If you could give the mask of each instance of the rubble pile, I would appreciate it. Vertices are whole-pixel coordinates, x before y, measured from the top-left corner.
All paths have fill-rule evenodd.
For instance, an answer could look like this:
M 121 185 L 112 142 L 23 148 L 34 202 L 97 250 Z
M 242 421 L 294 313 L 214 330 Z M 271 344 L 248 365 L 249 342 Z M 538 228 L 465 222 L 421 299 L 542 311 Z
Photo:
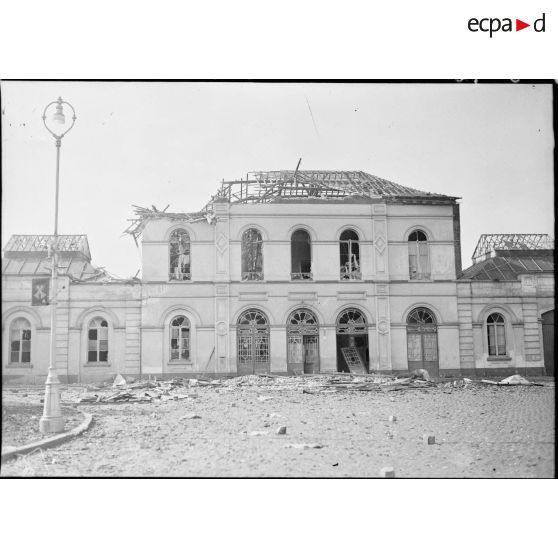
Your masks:
M 388 392 L 408 390 L 439 388 L 465 388 L 490 385 L 543 385 L 529 381 L 518 375 L 512 376 L 499 382 L 488 380 L 473 380 L 466 378 L 447 381 L 432 381 L 426 371 L 418 370 L 406 377 L 400 378 L 393 376 L 372 374 L 362 375 L 342 373 L 326 374 L 316 374 L 301 376 L 274 376 L 266 374 L 258 374 L 229 377 L 218 379 L 196 378 L 174 378 L 167 380 L 150 379 L 141 381 L 125 378 L 119 374 L 114 381 L 86 386 L 87 392 L 94 392 L 81 397 L 77 402 L 87 404 L 112 403 L 144 403 L 156 400 L 177 400 L 197 397 L 197 388 L 213 388 L 217 391 L 232 392 L 242 389 L 247 390 L 292 391 L 310 395 L 353 391 L 368 392 Z

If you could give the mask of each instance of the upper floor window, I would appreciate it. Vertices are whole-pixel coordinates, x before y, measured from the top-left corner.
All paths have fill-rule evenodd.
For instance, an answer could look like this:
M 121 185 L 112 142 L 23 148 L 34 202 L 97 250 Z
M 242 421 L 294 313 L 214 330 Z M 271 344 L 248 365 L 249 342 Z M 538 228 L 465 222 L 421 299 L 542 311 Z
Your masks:
M 185 361 L 190 359 L 190 321 L 184 316 L 177 316 L 171 321 L 170 328 L 170 361 Z
M 487 321 L 488 351 L 489 356 L 506 356 L 506 346 L 505 323 L 503 316 L 498 313 L 494 313 L 488 316 Z
M 18 318 L 12 322 L 10 329 L 10 364 L 31 363 L 31 327 L 29 322 L 23 318 Z
M 291 241 L 291 279 L 296 280 L 312 280 L 311 257 L 311 241 L 309 233 L 305 230 L 299 229 L 292 234 Z
M 263 245 L 261 233 L 256 229 L 249 229 L 242 235 L 242 280 L 257 281 L 263 280 L 263 255 L 262 251 Z
M 409 268 L 409 273 L 410 279 L 430 279 L 429 251 L 426 234 L 421 230 L 415 230 L 408 236 Z
M 190 239 L 189 234 L 184 229 L 179 229 L 173 231 L 170 237 L 169 245 L 170 257 L 170 262 L 169 279 L 184 280 L 191 280 L 191 262 Z
M 89 323 L 88 330 L 88 362 L 108 362 L 108 325 L 107 321 L 101 318 L 95 318 Z
M 357 234 L 354 230 L 348 229 L 343 232 L 340 237 L 340 280 L 349 280 L 360 279 L 362 278 L 360 265 L 359 239 Z

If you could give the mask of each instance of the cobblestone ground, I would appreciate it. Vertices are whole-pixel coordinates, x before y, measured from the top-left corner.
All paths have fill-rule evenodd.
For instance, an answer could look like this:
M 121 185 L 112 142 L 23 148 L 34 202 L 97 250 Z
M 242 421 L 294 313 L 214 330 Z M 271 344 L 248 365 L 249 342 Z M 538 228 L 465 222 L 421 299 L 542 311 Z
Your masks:
M 106 476 L 377 477 L 383 467 L 393 466 L 397 477 L 553 477 L 555 473 L 554 452 L 554 408 L 555 395 L 554 384 L 545 387 L 525 386 L 506 387 L 477 385 L 467 388 L 437 388 L 391 392 L 348 392 L 304 394 L 299 390 L 280 391 L 264 386 L 243 386 L 232 389 L 192 388 L 188 399 L 135 404 L 78 405 L 94 415 L 94 424 L 84 435 L 62 446 L 17 459 L 2 466 L 1 476 Z M 435 436 L 436 444 L 426 445 L 422 439 L 424 434 Z M 278 435 L 275 430 L 282 425 L 287 427 L 287 435 Z M 295 444 L 318 444 L 321 448 L 300 448 Z M 396 421 L 388 421 L 390 415 L 396 416 Z

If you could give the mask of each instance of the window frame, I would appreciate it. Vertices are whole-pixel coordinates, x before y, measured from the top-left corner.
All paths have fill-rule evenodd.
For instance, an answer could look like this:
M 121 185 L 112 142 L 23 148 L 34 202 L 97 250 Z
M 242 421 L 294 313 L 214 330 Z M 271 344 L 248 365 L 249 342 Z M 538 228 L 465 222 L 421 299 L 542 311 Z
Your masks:
M 414 228 L 407 236 L 408 258 L 408 266 L 409 280 L 416 281 L 424 281 L 431 280 L 430 252 L 429 239 L 427 232 L 420 228 Z M 412 267 L 411 260 L 414 256 L 415 260 L 415 266 Z M 413 235 L 417 236 L 417 240 L 410 240 Z M 419 239 L 419 234 L 423 234 L 424 240 Z M 425 258 L 425 261 L 424 261 L 420 258 Z M 417 270 L 413 273 L 413 269 Z
M 179 314 L 172 317 L 169 322 L 169 340 L 168 344 L 169 356 L 169 363 L 173 364 L 188 363 L 192 362 L 192 352 L 191 335 L 192 327 L 189 318 L 183 314 Z M 173 349 L 173 340 L 177 338 L 177 347 Z M 177 351 L 178 354 L 178 358 L 173 358 L 173 351 Z M 187 351 L 187 357 L 185 358 L 181 357 L 183 351 Z M 181 318 L 184 320 L 176 325 L 173 323 Z M 173 331 L 174 329 L 178 330 L 176 338 L 173 335 Z M 187 336 L 183 337 L 183 330 L 187 329 Z M 185 341 L 185 347 L 180 341 Z M 182 325 L 186 322 L 186 326 Z
M 485 321 L 486 325 L 487 352 L 488 358 L 505 358 L 509 357 L 506 327 L 506 319 L 501 312 L 491 312 L 487 317 Z M 499 332 L 501 332 L 503 340 L 503 353 L 501 350 L 502 346 L 499 340 Z M 491 344 L 491 331 L 494 343 Z M 494 352 L 490 353 L 492 349 Z
M 313 271 L 312 273 L 313 261 L 312 238 L 309 231 L 302 227 L 298 227 L 291 233 L 290 240 L 291 269 L 290 277 L 292 281 L 313 281 Z M 302 265 L 299 271 L 294 270 L 293 246 L 295 242 L 302 244 L 302 242 L 293 240 L 295 235 L 300 232 L 303 232 L 307 237 L 307 241 L 309 253 L 309 271 L 302 271 Z M 302 263 L 302 259 L 301 261 L 298 263 Z
M 101 316 L 96 316 L 89 321 L 86 331 L 87 349 L 87 354 L 86 365 L 99 365 L 103 366 L 109 364 L 109 351 L 110 347 L 109 336 L 109 323 L 107 319 Z M 101 350 L 101 342 L 106 342 L 106 350 Z M 95 342 L 96 349 L 91 350 L 91 342 Z M 96 331 L 95 339 L 91 339 L 91 332 Z M 92 353 L 95 353 L 95 359 L 90 358 Z M 101 359 L 101 353 L 105 353 L 105 358 Z M 104 339 L 102 332 L 106 332 Z
M 360 249 L 360 238 L 358 232 L 351 228 L 345 228 L 339 236 L 339 265 L 340 281 L 349 281 L 362 280 L 362 269 Z M 343 264 L 343 245 L 347 246 L 346 253 L 347 261 Z M 343 235 L 346 235 L 351 233 L 357 238 L 343 239 Z M 356 265 L 353 264 L 353 257 L 355 257 Z M 356 254 L 352 247 L 356 245 Z
M 255 227 L 251 227 L 243 232 L 241 239 L 241 281 L 264 281 L 263 242 L 263 236 L 260 230 Z M 249 246 L 260 246 L 256 250 L 256 258 L 255 267 L 260 269 L 249 270 L 245 268 L 246 257 Z M 247 236 L 253 233 L 257 233 L 259 240 L 247 239 Z M 258 258 L 259 260 L 259 267 L 258 264 Z
M 8 366 L 20 366 L 24 367 L 28 366 L 32 366 L 32 351 L 33 329 L 30 321 L 21 315 L 10 322 L 9 337 Z M 16 331 L 16 326 L 20 323 L 29 327 L 17 327 L 18 339 L 14 339 L 14 334 Z M 24 342 L 28 342 L 29 351 L 25 351 L 23 350 Z M 18 347 L 17 351 L 12 351 L 13 343 L 18 343 Z M 23 339 L 24 332 L 28 332 L 30 338 L 26 339 Z M 28 353 L 28 361 L 23 360 L 23 353 Z M 18 360 L 13 360 L 12 357 L 15 352 L 18 356 Z
M 168 253 L 169 257 L 168 264 L 168 273 L 169 281 L 192 281 L 192 244 L 190 232 L 184 228 L 175 228 L 170 234 L 168 242 Z M 177 257 L 180 258 L 181 254 L 173 255 L 173 243 L 179 244 L 179 251 L 182 247 L 185 251 L 183 255 L 188 257 L 187 263 L 180 264 L 179 260 L 176 263 L 180 265 L 181 271 L 177 271 L 179 265 L 173 266 L 173 258 Z M 187 238 L 187 243 L 180 246 L 183 242 L 181 235 L 185 235 Z M 187 266 L 187 271 L 182 271 L 183 266 Z

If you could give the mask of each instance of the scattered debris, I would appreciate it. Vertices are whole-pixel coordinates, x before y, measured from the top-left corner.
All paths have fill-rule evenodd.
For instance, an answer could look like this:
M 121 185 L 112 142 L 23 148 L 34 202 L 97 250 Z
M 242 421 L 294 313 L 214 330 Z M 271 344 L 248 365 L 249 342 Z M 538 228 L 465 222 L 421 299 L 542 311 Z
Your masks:
M 321 449 L 325 447 L 324 445 L 317 443 L 294 443 L 292 444 L 287 444 L 284 446 L 285 448 L 302 449 Z
M 435 436 L 431 435 L 425 435 L 427 434 L 423 435 L 423 442 L 427 445 L 431 445 L 435 444 Z
M 395 471 L 393 467 L 388 466 L 383 468 L 380 471 L 380 476 L 384 478 L 395 478 Z
M 195 419 L 199 419 L 203 418 L 199 415 L 192 413 L 193 414 L 188 414 L 181 417 L 180 418 L 179 420 L 186 420 Z
M 513 375 L 498 381 L 486 380 L 484 379 L 480 381 L 483 383 L 497 385 L 527 385 L 544 386 L 544 384 L 535 383 L 527 380 L 527 379 L 520 375 Z
M 126 380 L 121 374 L 117 374 L 112 385 L 114 386 L 112 387 L 118 387 L 127 386 L 127 382 Z
M 417 378 L 422 379 L 429 382 L 431 381 L 431 378 L 429 372 L 425 369 L 415 369 L 412 374 L 411 379 L 415 379 Z
M 152 397 L 147 394 L 143 395 L 139 395 L 128 391 L 126 392 L 121 392 L 105 395 L 99 394 L 82 396 L 77 403 L 91 404 L 108 403 L 143 403 L 152 401 Z
M 418 379 L 413 375 L 412 377 L 400 378 L 393 381 L 382 383 L 380 385 L 381 389 L 388 391 L 397 391 L 406 389 L 427 388 L 431 388 L 436 386 L 436 384 L 430 380 Z

